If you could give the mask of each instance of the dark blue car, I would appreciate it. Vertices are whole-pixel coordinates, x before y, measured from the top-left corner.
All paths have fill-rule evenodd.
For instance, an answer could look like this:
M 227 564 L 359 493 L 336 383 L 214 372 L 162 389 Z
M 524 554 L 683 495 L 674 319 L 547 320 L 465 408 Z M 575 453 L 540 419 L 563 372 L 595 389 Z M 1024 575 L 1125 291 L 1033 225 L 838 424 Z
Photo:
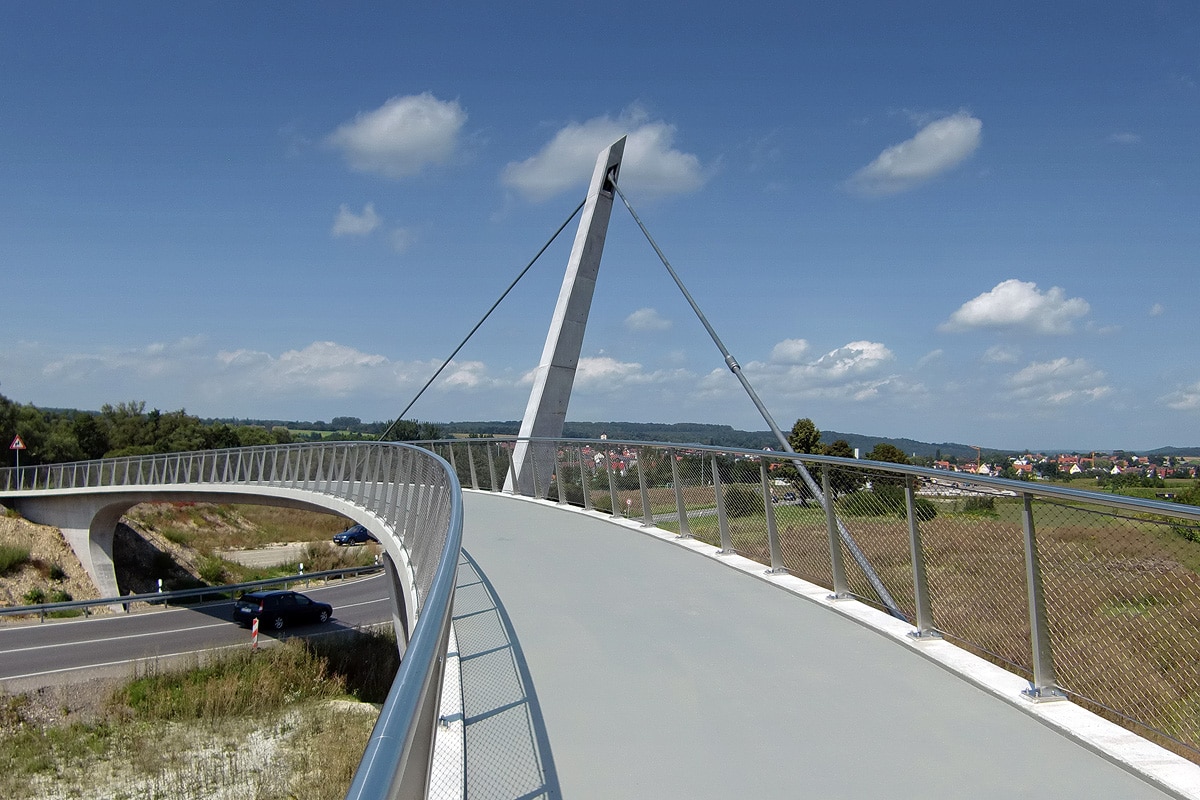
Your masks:
M 364 526 L 357 524 L 350 528 L 333 536 L 333 542 L 338 545 L 345 545 L 362 544 L 375 539 Z
M 313 600 L 306 596 L 297 592 L 284 590 L 258 591 L 244 594 L 234 603 L 233 620 L 249 628 L 257 617 L 261 626 L 282 629 L 285 625 L 317 622 L 324 623 L 332 618 L 333 609 L 329 604 Z

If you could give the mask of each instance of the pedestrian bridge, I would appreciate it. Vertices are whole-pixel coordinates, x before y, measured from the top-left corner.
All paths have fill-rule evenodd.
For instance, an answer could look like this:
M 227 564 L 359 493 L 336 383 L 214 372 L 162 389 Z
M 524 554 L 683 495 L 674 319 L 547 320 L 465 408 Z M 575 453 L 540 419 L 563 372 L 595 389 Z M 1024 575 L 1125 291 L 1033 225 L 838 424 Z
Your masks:
M 661 798 L 1063 798 L 1129 800 L 1172 796 L 1057 728 L 1064 724 L 1104 736 L 1105 724 L 1067 701 L 1034 705 L 1020 695 L 1028 683 L 941 640 L 918 644 L 906 635 L 913 627 L 855 601 L 829 600 L 827 590 L 786 575 L 766 576 L 758 563 L 658 529 L 509 496 L 470 492 L 464 498 L 464 549 L 453 615 L 462 675 L 467 762 L 466 797 Z M 1114 726 L 1106 732 L 1121 757 L 1155 759 L 1157 748 Z M 1181 779 L 1200 769 L 1179 763 Z
M 0 502 L 48 513 L 57 497 L 77 524 L 81 497 L 164 498 L 180 492 L 333 509 L 373 528 L 388 552 L 398 629 L 408 645 L 403 664 L 348 797 L 696 797 L 940 798 L 945 797 L 1200 798 L 1200 767 L 1130 730 L 1156 736 L 1178 752 L 1196 752 L 1194 626 L 1200 595 L 1187 535 L 1200 513 L 1162 503 L 1096 496 L 1044 487 L 843 459 L 801 456 L 821 485 L 786 472 L 794 457 L 773 453 L 617 442 L 536 441 L 528 498 L 501 491 L 514 448 L 510 441 L 429 442 L 425 449 L 375 443 L 301 445 L 148 457 L 0 471 Z

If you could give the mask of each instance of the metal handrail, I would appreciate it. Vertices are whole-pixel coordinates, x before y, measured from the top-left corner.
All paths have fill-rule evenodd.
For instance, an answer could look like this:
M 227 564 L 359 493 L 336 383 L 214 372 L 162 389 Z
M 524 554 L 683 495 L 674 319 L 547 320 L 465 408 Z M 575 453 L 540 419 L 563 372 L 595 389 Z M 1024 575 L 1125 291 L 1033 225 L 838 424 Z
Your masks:
M 865 459 L 803 453 L 789 454 L 777 451 L 673 442 L 603 439 L 532 438 L 525 441 L 535 444 L 593 445 L 602 448 L 611 448 L 615 446 L 723 454 L 765 459 L 781 462 L 791 462 L 798 458 L 804 461 L 856 469 L 868 469 L 941 481 L 950 480 L 1017 494 L 1033 494 L 1065 501 L 1108 505 L 1139 513 L 1153 513 L 1187 517 L 1200 521 L 1200 507 L 1038 483 L 963 472 L 952 472 L 921 466 L 872 461 Z M 489 438 L 427 440 L 413 443 L 426 447 L 456 445 L 460 446 L 481 445 L 485 443 L 516 443 L 518 436 L 494 436 Z
M 462 490 L 453 495 L 448 536 L 425 604 L 426 614 L 414 632 L 351 785 L 346 795 L 347 800 L 373 800 L 377 798 L 422 798 L 427 797 L 430 763 L 410 764 L 412 752 L 418 746 L 432 750 L 434 736 L 433 719 L 438 710 L 447 643 L 452 621 L 452 610 L 462 532 Z M 434 608 L 437 616 L 429 618 Z
M 161 603 L 168 606 L 172 600 L 211 595 L 222 595 L 250 589 L 279 585 L 285 586 L 310 580 L 341 576 L 370 574 L 382 571 L 383 567 L 378 564 L 296 574 L 235 584 L 202 587 L 164 592 L 154 592 L 85 600 L 76 600 L 18 606 L 0 607 L 0 616 L 37 615 L 42 618 L 57 611 L 91 608 L 101 606 L 128 605 L 136 602 Z

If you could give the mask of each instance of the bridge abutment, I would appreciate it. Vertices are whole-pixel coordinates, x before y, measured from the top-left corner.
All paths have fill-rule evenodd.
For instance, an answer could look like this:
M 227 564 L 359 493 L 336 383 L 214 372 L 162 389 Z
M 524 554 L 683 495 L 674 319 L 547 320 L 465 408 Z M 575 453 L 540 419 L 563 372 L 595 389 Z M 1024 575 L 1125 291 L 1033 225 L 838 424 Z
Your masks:
M 81 496 L 77 497 L 46 499 L 33 497 L 20 499 L 11 504 L 28 521 L 58 528 L 96 587 L 101 597 L 116 597 L 120 595 L 112 552 L 116 526 L 122 515 L 137 502 L 126 500 L 115 501 L 110 497 Z

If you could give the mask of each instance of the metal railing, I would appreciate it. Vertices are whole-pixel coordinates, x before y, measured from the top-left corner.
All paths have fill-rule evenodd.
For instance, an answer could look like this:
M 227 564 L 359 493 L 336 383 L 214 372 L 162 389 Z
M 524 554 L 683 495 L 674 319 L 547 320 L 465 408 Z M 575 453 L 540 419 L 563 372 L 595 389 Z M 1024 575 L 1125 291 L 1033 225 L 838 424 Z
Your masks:
M 155 455 L 29 467 L 0 469 L 0 501 L 41 493 L 127 492 L 142 487 L 187 487 L 218 492 L 233 486 L 250 496 L 260 487 L 264 495 L 287 491 L 334 510 L 357 508 L 381 521 L 393 535 L 380 540 L 394 563 L 411 573 L 417 623 L 411 631 L 402 662 L 354 778 L 348 798 L 424 798 L 428 784 L 446 644 L 449 635 L 455 578 L 462 533 L 462 491 L 451 465 L 426 450 L 408 445 L 372 442 L 332 442 Z
M 278 586 L 287 589 L 292 585 L 319 580 L 327 581 L 331 577 L 357 576 L 376 573 L 383 570 L 383 566 L 375 565 L 348 567 L 305 573 L 300 573 L 234 584 L 216 585 L 177 590 L 152 592 L 96 599 L 63 601 L 28 605 L 0 607 L 0 616 L 38 616 L 40 622 L 59 613 L 81 611 L 86 617 L 90 608 L 117 606 L 127 606 L 138 602 L 169 607 L 173 601 L 199 598 L 198 602 L 206 602 L 206 598 L 232 599 L 238 594 L 247 590 Z
M 1200 507 L 1076 490 L 1041 481 L 1012 481 L 965 473 L 804 454 L 797 457 L 816 476 L 829 503 L 818 502 L 786 453 L 629 441 L 530 440 L 542 457 L 531 459 L 533 495 L 655 525 L 761 562 L 769 571 L 785 571 L 830 589 L 834 597 L 853 597 L 902 616 L 912 624 L 914 639 L 946 638 L 1030 680 L 1027 696 L 1036 701 L 1066 696 L 1145 735 L 1170 739 L 1194 759 L 1200 758 L 1200 641 L 1195 633 L 1200 614 Z M 463 487 L 502 492 L 515 440 L 500 438 L 423 442 L 455 467 Z M 852 553 L 849 538 L 887 590 L 886 604 Z

